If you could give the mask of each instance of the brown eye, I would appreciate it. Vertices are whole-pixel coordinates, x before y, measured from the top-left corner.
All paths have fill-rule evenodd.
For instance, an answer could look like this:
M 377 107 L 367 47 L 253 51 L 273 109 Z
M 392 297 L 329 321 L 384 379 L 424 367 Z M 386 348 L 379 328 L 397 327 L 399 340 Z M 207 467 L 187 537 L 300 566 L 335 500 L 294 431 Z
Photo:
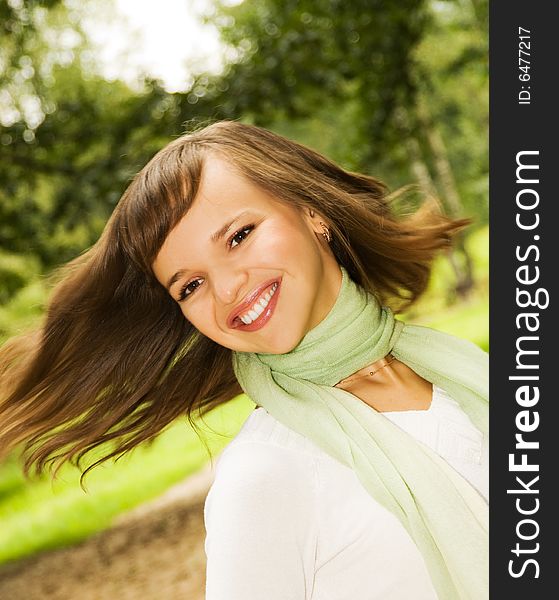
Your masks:
M 189 282 L 181 288 L 178 300 L 179 302 L 184 300 L 194 292 L 200 285 L 200 279 L 196 279 Z
M 244 227 L 236 232 L 230 239 L 229 246 L 232 248 L 240 244 L 249 234 L 254 228 L 254 225 L 251 225 Z

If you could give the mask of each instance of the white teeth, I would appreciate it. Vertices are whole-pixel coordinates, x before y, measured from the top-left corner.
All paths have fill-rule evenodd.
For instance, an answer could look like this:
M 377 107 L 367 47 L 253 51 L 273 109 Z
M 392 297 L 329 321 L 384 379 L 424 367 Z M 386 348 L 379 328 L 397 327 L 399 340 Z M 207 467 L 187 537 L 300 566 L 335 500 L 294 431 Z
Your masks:
M 247 313 L 239 317 L 242 322 L 247 325 L 251 323 L 260 316 L 267 306 L 270 300 L 274 294 L 278 286 L 278 282 L 275 282 L 270 289 L 270 292 L 266 292 L 264 296 L 259 299 Z

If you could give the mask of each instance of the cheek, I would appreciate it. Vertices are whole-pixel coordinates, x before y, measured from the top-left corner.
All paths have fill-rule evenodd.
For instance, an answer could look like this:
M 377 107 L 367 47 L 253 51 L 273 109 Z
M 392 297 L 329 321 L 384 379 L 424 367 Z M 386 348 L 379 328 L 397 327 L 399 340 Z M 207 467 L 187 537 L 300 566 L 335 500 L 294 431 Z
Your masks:
M 193 302 L 188 306 L 183 306 L 181 309 L 184 316 L 195 328 L 205 335 L 208 335 L 212 321 L 211 316 L 211 304 L 207 302 Z
M 251 249 L 251 258 L 258 258 L 260 263 L 268 265 L 272 267 L 277 266 L 287 265 L 295 262 L 302 267 L 310 263 L 313 256 L 318 250 L 307 232 L 284 223 L 277 223 L 268 227 L 262 231 L 257 244 L 254 244 Z

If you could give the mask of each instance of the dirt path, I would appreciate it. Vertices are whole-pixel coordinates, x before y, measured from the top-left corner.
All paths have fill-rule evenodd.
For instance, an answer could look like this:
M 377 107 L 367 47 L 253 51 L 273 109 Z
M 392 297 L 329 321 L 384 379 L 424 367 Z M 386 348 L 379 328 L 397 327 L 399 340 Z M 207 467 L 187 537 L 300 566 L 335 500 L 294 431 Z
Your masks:
M 141 506 L 119 518 L 110 529 L 95 535 L 76 546 L 47 552 L 12 563 L 0 566 L 0 600 L 204 600 L 205 568 L 203 508 L 205 497 L 213 479 L 214 472 L 208 467 L 172 488 L 157 500 Z

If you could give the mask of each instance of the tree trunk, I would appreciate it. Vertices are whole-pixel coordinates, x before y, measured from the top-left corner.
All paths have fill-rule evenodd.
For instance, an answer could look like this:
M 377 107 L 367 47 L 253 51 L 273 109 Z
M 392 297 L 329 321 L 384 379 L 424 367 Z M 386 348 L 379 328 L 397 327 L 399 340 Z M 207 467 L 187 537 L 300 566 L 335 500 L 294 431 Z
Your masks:
M 426 163 L 423 158 L 421 147 L 416 137 L 411 134 L 408 115 L 406 110 L 400 106 L 397 115 L 397 120 L 403 133 L 405 146 L 410 158 L 412 172 L 425 193 L 438 199 L 440 195 Z M 454 247 L 447 255 L 456 277 L 455 292 L 461 297 L 466 297 L 473 286 L 471 259 L 465 246 L 463 233 L 457 235 Z M 446 212 L 455 218 L 462 212 L 462 205 L 455 186 L 449 201 L 446 204 Z M 452 187 L 454 182 L 448 161 L 446 167 L 447 180 Z M 445 166 L 441 159 L 437 173 L 441 167 L 444 171 Z M 462 256 L 464 265 L 457 255 L 457 251 Z M 433 149 L 430 143 L 430 149 Z
M 405 108 L 399 107 L 395 112 L 396 120 L 400 129 L 409 158 L 411 171 L 425 194 L 438 198 L 439 195 L 437 191 L 436 186 L 426 163 L 423 158 L 423 154 L 417 138 L 413 135 L 411 130 L 409 116 Z
M 443 201 L 446 205 L 449 216 L 456 218 L 464 214 L 463 205 L 457 187 L 451 165 L 449 161 L 445 143 L 438 129 L 431 119 L 428 108 L 425 103 L 418 99 L 417 113 L 419 125 L 428 143 L 433 159 L 434 167 L 443 192 Z M 450 254 L 449 258 L 457 275 L 456 293 L 462 297 L 467 296 L 473 287 L 472 261 L 465 245 L 465 234 L 461 232 L 456 236 L 455 247 L 462 258 L 462 265 L 454 253 Z

